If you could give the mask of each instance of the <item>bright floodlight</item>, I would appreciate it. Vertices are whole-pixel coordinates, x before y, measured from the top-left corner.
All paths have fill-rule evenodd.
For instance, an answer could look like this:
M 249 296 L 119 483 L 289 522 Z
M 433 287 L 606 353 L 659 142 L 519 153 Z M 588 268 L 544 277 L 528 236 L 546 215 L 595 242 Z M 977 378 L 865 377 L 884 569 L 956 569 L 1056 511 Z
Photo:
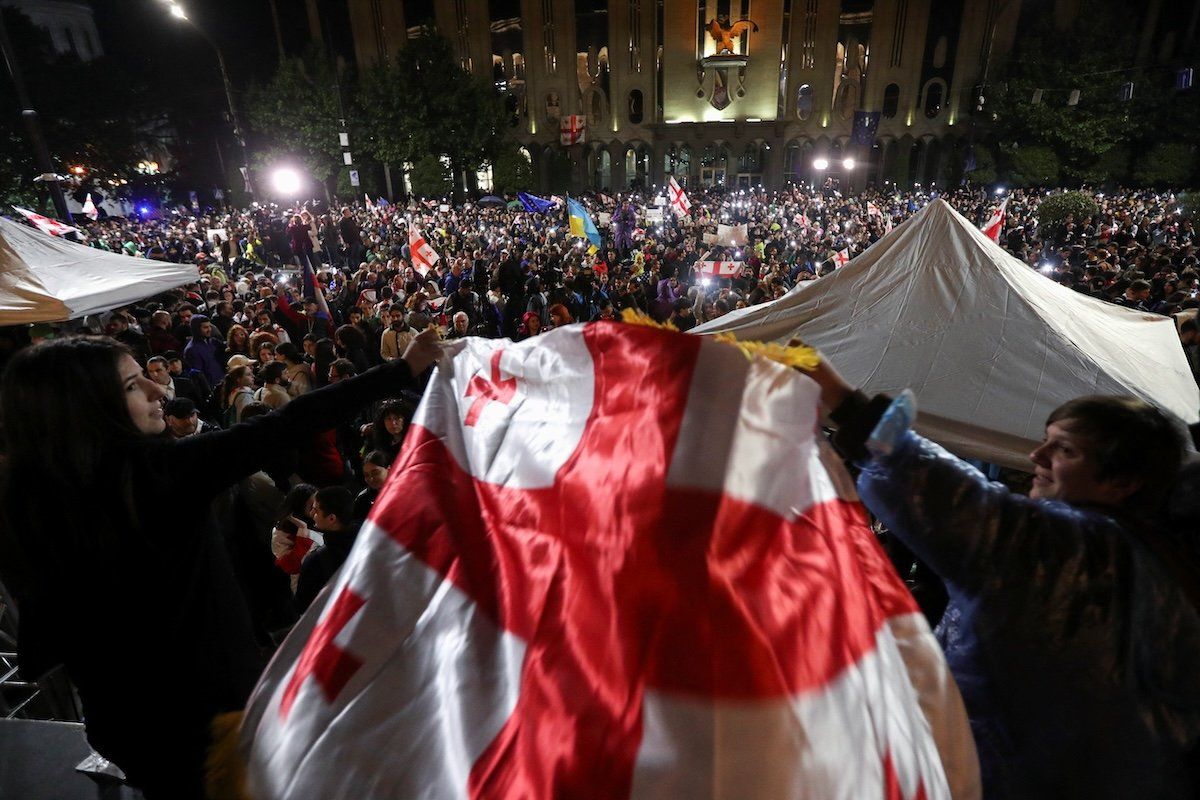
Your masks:
M 300 176 L 296 170 L 289 168 L 280 168 L 275 170 L 272 176 L 273 185 L 278 193 L 287 197 L 294 197 L 298 195 L 301 185 L 301 181 Z
M 813 161 L 813 167 L 817 170 L 826 170 L 829 166 L 829 161 L 824 158 L 818 158 Z
M 853 170 L 856 164 L 855 159 L 847 157 L 848 158 L 843 159 L 842 164 L 843 168 L 847 170 Z
M 187 20 L 187 16 L 185 10 L 180 6 L 173 3 L 170 7 L 170 12 L 172 16 L 182 20 Z

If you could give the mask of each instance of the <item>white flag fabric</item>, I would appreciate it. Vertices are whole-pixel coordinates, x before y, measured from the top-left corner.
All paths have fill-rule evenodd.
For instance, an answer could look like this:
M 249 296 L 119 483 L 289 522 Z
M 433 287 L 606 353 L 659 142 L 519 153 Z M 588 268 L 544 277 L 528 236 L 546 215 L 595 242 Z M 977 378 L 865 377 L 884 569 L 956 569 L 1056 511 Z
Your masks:
M 848 248 L 836 252 L 833 257 L 835 268 L 840 268 L 846 265 L 851 259 L 850 253 Z
M 61 236 L 68 233 L 80 234 L 79 230 L 74 227 L 24 208 L 13 205 L 12 207 L 39 230 L 50 235 Z
M 411 226 L 409 231 L 410 259 L 415 270 L 423 277 L 427 274 L 440 257 L 438 253 L 430 246 L 416 226 Z
M 571 115 L 560 118 L 560 145 L 567 146 L 586 142 L 586 116 L 578 115 Z
M 675 214 L 681 217 L 685 216 L 689 214 L 691 205 L 682 187 L 679 185 L 674 176 L 669 179 L 668 189 L 670 197 L 670 206 Z
M 91 194 L 89 192 L 86 196 L 85 201 L 82 207 L 82 213 L 93 221 L 97 220 L 99 216 L 99 212 L 93 201 Z
M 696 270 L 698 274 L 714 277 L 729 277 L 736 276 L 745 262 L 738 261 L 700 260 L 696 262 Z
M 818 436 L 818 386 L 805 375 L 712 340 L 625 323 L 569 325 L 519 343 L 471 338 L 450 344 L 424 396 L 389 480 L 342 569 L 282 644 L 249 703 L 240 736 L 254 800 L 433 798 L 743 799 L 978 798 L 978 769 L 961 699 L 926 622 L 874 537 L 849 477 Z

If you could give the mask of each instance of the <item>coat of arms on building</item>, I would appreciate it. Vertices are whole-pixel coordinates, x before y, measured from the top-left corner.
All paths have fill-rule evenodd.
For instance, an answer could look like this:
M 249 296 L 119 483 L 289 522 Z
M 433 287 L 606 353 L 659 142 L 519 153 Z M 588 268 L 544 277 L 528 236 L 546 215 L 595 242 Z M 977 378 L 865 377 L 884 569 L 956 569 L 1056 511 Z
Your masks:
M 730 23 L 728 17 L 722 16 L 710 21 L 706 30 L 716 44 L 716 53 L 700 59 L 697 68 L 698 89 L 696 97 L 704 97 L 706 93 L 705 85 L 708 71 L 713 73 L 711 88 L 707 90 L 709 103 L 718 110 L 723 110 L 736 99 L 745 96 L 744 84 L 749 57 L 746 52 L 738 53 L 736 39 L 751 31 L 758 32 L 759 26 L 751 20 L 743 19 Z

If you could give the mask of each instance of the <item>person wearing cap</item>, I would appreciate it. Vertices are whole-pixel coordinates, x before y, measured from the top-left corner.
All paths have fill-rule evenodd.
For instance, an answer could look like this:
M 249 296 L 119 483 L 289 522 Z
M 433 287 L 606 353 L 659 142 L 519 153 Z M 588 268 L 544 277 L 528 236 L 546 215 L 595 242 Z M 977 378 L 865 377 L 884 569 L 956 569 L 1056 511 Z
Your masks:
M 191 399 L 184 397 L 178 397 L 166 402 L 163 407 L 163 414 L 169 436 L 175 439 L 179 439 L 213 430 L 216 427 L 200 418 L 196 405 Z

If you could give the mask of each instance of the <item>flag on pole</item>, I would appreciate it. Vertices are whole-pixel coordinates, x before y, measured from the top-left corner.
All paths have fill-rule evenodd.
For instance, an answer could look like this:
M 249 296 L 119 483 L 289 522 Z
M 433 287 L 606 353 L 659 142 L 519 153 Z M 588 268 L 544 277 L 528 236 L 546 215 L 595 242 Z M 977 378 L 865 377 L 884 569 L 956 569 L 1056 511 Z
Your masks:
M 996 210 L 982 228 L 985 235 L 994 242 L 999 242 L 999 238 L 1002 232 L 1004 224 L 1008 199 L 1007 197 Z
M 431 247 L 421 233 L 418 227 L 414 225 L 409 228 L 410 259 L 415 270 L 424 278 L 441 256 Z
M 94 222 L 99 218 L 99 212 L 93 201 L 91 194 L 89 192 L 86 196 L 85 201 L 82 207 L 82 213 Z
M 554 202 L 534 195 L 523 192 L 517 192 L 517 198 L 527 212 L 544 214 L 556 208 Z
M 560 118 L 560 144 L 564 146 L 569 146 L 578 143 L 584 143 L 586 140 L 586 117 L 581 115 L 571 115 Z
M 599 247 L 601 243 L 600 236 L 594 222 L 582 204 L 568 197 L 567 201 L 569 224 L 569 231 L 572 236 L 585 237 L 595 246 Z
M 40 231 L 51 235 L 60 236 L 68 233 L 81 234 L 78 229 L 54 219 L 36 213 L 30 210 L 13 205 L 12 207 Z
M 250 797 L 260 800 L 441 797 L 549 800 L 556 798 L 978 798 L 976 755 L 958 691 L 923 616 L 876 541 L 847 474 L 819 436 L 818 385 L 798 372 L 710 339 L 620 323 L 564 326 L 520 343 L 472 338 L 450 343 L 423 398 L 395 467 L 342 569 L 282 644 L 251 698 L 240 731 Z
M 836 268 L 840 268 L 846 265 L 851 259 L 850 253 L 848 247 L 835 253 L 832 260 L 833 260 Z
M 739 261 L 728 261 L 702 260 L 695 263 L 695 267 L 698 274 L 713 277 L 729 277 L 736 276 L 745 262 Z
M 876 216 L 883 217 L 882 213 L 878 206 L 872 201 L 867 201 L 866 207 L 868 216 Z
M 677 182 L 675 177 L 671 176 L 669 180 L 668 189 L 670 197 L 670 206 L 674 212 L 680 217 L 687 216 L 690 211 L 690 203 L 683 189 Z
M 373 208 L 374 204 L 368 193 L 364 193 L 364 200 L 365 206 L 369 209 Z

